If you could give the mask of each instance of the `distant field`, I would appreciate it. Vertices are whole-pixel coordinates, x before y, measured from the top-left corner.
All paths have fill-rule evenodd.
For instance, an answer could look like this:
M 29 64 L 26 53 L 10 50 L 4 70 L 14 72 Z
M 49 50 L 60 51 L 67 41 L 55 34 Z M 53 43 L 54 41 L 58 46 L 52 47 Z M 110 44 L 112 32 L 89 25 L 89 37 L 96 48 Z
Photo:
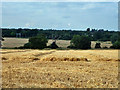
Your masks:
M 18 38 L 4 38 L 4 41 L 2 41 L 2 47 L 6 47 L 10 48 L 23 46 L 24 44 L 28 42 L 28 39 Z
M 20 38 L 4 38 L 5 40 L 6 41 L 2 41 L 2 45 L 4 45 L 1 47 L 6 47 L 10 48 L 23 46 L 24 44 L 28 42 L 28 39 Z M 70 45 L 70 40 L 57 40 L 56 42 L 59 47 L 64 47 L 65 48 Z M 106 47 L 104 46 L 109 47 L 112 45 L 110 41 L 106 41 L 108 42 L 101 42 L 101 47 Z M 92 42 L 91 47 L 94 48 L 95 47 L 95 43 L 97 42 L 93 41 Z M 48 45 L 49 45 L 55 40 L 49 40 L 47 44 Z
M 2 52 L 2 87 L 5 88 L 118 88 L 118 50 L 35 50 L 27 49 L 29 50 L 21 49 L 23 50 L 17 49 L 3 49 Z

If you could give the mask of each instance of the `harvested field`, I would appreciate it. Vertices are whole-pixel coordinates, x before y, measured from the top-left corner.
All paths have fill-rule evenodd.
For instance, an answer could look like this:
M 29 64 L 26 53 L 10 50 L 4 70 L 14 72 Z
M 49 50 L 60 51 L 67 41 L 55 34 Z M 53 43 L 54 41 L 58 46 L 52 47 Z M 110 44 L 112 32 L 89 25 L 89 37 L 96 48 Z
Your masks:
M 2 51 L 2 80 L 3 80 L 2 84 L 3 88 L 117 88 L 118 86 L 118 50 L 29 50 L 31 49 L 25 50 L 24 50 L 4 49 Z
M 28 42 L 28 39 L 18 38 L 4 38 L 4 41 L 2 41 L 2 47 L 6 47 L 10 48 L 23 46 L 24 44 Z
M 24 44 L 28 42 L 28 39 L 22 38 L 5 38 L 4 37 L 5 41 L 2 41 L 2 45 L 4 45 L 2 47 L 12 48 L 17 47 L 23 46 Z M 70 40 L 56 40 L 56 43 L 59 47 L 68 48 L 66 47 L 70 45 Z M 109 41 L 105 42 L 101 42 L 100 41 L 101 45 L 102 48 L 106 46 L 106 47 L 110 48 L 108 47 L 112 46 L 111 42 Z M 94 48 L 96 43 L 97 42 L 93 41 L 91 43 L 91 47 Z M 55 40 L 48 40 L 47 46 L 48 45 L 49 45 Z

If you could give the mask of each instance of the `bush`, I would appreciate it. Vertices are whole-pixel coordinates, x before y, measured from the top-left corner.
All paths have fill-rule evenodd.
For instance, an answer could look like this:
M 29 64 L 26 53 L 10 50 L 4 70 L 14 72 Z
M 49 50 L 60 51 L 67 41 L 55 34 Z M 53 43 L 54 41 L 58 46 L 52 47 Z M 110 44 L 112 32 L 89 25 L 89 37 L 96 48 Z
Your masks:
M 30 42 L 25 44 L 24 43 L 24 48 L 27 48 L 25 49 L 30 48 L 31 48 L 31 43 Z
M 78 49 L 90 49 L 91 47 L 91 41 L 89 37 L 87 36 L 74 35 L 71 41 L 71 43 L 70 47 Z
M 104 48 L 103 46 L 103 49 L 107 49 L 109 48 L 105 46 Z
M 57 42 L 53 42 L 50 46 L 47 47 L 54 49 L 58 48 L 57 44 L 55 43 Z
M 64 47 L 61 47 L 57 48 L 57 50 L 69 50 L 69 49 Z
M 76 48 L 72 45 L 69 45 L 67 48 L 75 49 Z
M 101 48 L 101 43 L 96 43 L 95 48 Z
M 29 49 L 27 48 L 34 49 L 42 49 L 46 47 L 47 45 L 48 40 L 47 39 L 44 35 L 40 35 L 33 37 L 29 38 L 29 42 L 24 45 L 24 48 L 26 48 Z
M 114 46 L 110 46 L 111 49 L 114 49 Z

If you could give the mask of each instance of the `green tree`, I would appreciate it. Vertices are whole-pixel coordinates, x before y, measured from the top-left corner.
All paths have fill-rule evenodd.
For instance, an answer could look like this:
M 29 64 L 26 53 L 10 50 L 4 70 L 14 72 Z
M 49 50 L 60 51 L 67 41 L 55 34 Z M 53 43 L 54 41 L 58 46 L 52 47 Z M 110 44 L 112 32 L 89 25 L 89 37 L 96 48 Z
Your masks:
M 120 40 L 117 40 L 113 45 L 112 47 L 115 49 L 120 49 Z
M 112 48 L 116 49 L 120 49 L 120 33 L 118 33 L 118 37 L 116 41 L 115 41 L 111 47 Z
M 111 39 L 111 42 L 114 43 L 118 40 L 118 34 L 113 34 L 110 39 Z
M 102 38 L 103 38 L 103 33 L 99 31 L 95 31 L 93 34 L 93 38 L 96 40 L 94 41 L 99 40 Z
M 14 36 L 15 38 L 16 34 L 15 32 L 11 32 L 10 34 L 13 38 Z
M 71 45 L 76 48 L 79 49 L 90 49 L 91 47 L 91 41 L 89 37 L 87 36 L 74 35 L 71 41 Z
M 47 45 L 48 40 L 47 39 L 44 35 L 40 35 L 33 37 L 29 38 L 29 43 L 25 44 L 24 46 L 25 48 L 38 49 L 42 49 L 46 47 Z

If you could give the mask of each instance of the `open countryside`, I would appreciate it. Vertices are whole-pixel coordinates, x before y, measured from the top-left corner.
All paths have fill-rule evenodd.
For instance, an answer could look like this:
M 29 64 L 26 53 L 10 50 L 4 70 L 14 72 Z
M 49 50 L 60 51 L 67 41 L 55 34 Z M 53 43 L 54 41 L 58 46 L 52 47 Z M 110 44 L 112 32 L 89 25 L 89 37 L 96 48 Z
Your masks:
M 1 35 L 0 36 L 1 60 L 1 70 L 2 78 L 0 78 L 0 84 L 2 84 L 3 90 L 7 88 L 13 89 L 26 88 L 30 89 L 37 88 L 57 88 L 67 88 L 72 88 L 76 90 L 76 88 L 107 88 L 113 89 L 113 88 L 117 89 L 120 83 L 119 84 L 120 77 L 119 66 L 120 58 L 119 54 L 120 46 L 120 34 L 118 22 L 120 18 L 118 14 L 118 8 L 120 7 L 120 3 L 116 2 L 73 2 L 70 0 L 63 2 L 57 0 L 57 2 L 39 2 L 32 0 L 34 2 L 2 2 L 2 24 L 0 28 Z
M 26 42 L 27 44 L 29 39 L 27 38 L 4 38 L 4 41 L 2 41 L 2 47 L 5 48 L 13 48 L 23 46 Z M 68 48 L 66 47 L 70 45 L 70 40 L 56 40 L 56 42 L 56 43 L 59 47 L 66 48 Z M 102 49 L 104 47 L 108 47 L 109 49 L 111 45 L 112 47 L 112 45 L 111 41 L 108 41 L 104 42 L 100 42 L 101 44 Z M 94 48 L 97 41 L 92 41 L 91 43 L 91 47 Z M 50 45 L 54 40 L 55 42 L 55 40 L 50 39 L 50 41 L 49 39 L 47 45 Z
M 2 73 L 3 87 L 6 88 L 10 88 L 8 87 L 15 88 L 117 88 L 118 86 L 118 65 L 119 59 L 118 54 L 118 50 L 109 49 L 107 50 L 101 49 L 103 50 L 57 50 L 53 49 L 49 50 L 42 50 L 34 49 L 36 50 L 30 49 L 2 49 L 2 62 L 3 66 Z M 27 40 L 29 39 L 17 38 L 4 38 L 4 41 L 2 41 L 3 47 L 13 48 L 16 47 L 22 46 L 29 41 Z M 63 47 L 65 48 L 70 45 L 70 40 L 57 40 L 56 43 L 59 47 Z M 101 45 L 105 46 L 110 47 L 111 45 L 110 41 L 106 42 L 102 42 L 102 44 Z M 55 40 L 49 40 L 47 44 L 48 45 L 49 45 Z M 95 42 L 92 42 L 92 45 L 94 49 Z

